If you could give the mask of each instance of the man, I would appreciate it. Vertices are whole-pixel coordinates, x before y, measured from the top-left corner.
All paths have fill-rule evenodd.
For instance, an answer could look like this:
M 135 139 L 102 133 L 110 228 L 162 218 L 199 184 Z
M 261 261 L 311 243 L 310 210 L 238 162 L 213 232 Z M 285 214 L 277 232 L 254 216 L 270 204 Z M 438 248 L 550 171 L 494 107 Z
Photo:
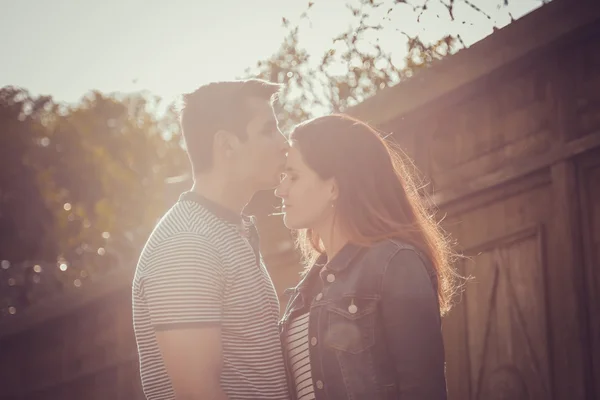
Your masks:
M 240 213 L 256 191 L 276 187 L 283 169 L 288 145 L 278 128 L 271 101 L 280 87 L 260 80 L 209 83 L 184 97 L 185 104 L 181 114 L 181 127 L 194 174 L 194 183 L 191 191 L 184 193 L 158 224 L 146 244 L 138 263 L 133 284 L 133 319 L 139 355 L 142 384 L 147 399 L 205 400 L 214 399 L 289 399 L 285 371 L 278 330 L 279 304 L 272 282 L 260 261 L 257 232 L 251 220 Z

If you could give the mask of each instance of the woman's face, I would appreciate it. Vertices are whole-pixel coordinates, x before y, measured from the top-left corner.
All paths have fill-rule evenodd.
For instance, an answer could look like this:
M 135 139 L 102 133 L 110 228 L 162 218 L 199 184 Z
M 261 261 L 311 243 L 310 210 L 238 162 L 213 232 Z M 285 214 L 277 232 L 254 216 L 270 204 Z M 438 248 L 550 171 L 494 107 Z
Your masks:
M 333 204 L 336 194 L 334 179 L 324 180 L 305 163 L 298 148 L 293 143 L 288 153 L 285 172 L 279 185 L 274 194 L 282 199 L 282 210 L 284 214 L 284 223 L 288 229 L 302 229 L 315 228 L 321 224 L 333 214 Z

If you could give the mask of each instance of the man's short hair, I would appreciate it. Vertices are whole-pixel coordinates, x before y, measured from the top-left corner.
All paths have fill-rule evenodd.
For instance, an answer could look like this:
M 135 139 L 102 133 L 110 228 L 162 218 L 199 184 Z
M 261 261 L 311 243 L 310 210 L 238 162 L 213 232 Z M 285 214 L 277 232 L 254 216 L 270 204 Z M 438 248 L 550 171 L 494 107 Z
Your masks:
M 215 82 L 204 85 L 193 92 L 183 95 L 183 104 L 180 116 L 180 122 L 189 158 L 194 172 L 203 172 L 211 168 L 213 161 L 212 149 L 215 133 L 220 130 L 225 130 L 233 133 L 246 140 L 246 126 L 253 117 L 253 112 L 250 107 L 248 99 L 253 98 L 263 99 L 272 103 L 280 89 L 281 85 L 257 79 L 248 80 Z

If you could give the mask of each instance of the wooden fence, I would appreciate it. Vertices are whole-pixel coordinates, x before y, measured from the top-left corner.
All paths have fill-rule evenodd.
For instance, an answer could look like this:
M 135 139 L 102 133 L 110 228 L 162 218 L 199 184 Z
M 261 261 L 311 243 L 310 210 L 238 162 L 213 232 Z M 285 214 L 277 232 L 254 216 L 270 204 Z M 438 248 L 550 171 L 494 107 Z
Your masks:
M 447 376 L 451 400 L 536 399 L 588 400 L 600 395 L 600 176 L 600 2 L 588 0 L 556 0 L 401 85 L 387 89 L 350 112 L 392 133 L 432 183 L 434 201 L 446 217 L 443 224 L 470 258 L 461 264 L 462 272 L 474 276 L 462 298 L 444 322 L 447 357 Z M 142 399 L 131 320 L 130 289 L 132 266 L 118 270 L 81 293 L 68 294 L 0 323 L 0 399 Z M 267 262 L 279 292 L 297 281 L 299 266 L 289 252 L 268 251 Z M 270 243 L 286 244 L 280 222 L 264 218 L 261 223 Z

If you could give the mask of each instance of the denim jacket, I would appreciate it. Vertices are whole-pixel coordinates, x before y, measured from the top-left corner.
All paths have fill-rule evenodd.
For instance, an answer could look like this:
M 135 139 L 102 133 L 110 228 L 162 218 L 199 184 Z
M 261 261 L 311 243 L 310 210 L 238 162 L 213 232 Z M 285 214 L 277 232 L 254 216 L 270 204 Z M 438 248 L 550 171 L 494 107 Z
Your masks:
M 309 311 L 309 355 L 316 400 L 359 399 L 446 400 L 444 348 L 441 331 L 441 321 L 436 292 L 437 283 L 431 265 L 414 247 L 398 241 L 386 240 L 367 248 L 348 244 L 328 263 L 322 256 L 293 290 L 280 324 L 290 386 L 293 398 L 296 392 L 290 369 L 288 352 L 284 345 L 291 320 Z

